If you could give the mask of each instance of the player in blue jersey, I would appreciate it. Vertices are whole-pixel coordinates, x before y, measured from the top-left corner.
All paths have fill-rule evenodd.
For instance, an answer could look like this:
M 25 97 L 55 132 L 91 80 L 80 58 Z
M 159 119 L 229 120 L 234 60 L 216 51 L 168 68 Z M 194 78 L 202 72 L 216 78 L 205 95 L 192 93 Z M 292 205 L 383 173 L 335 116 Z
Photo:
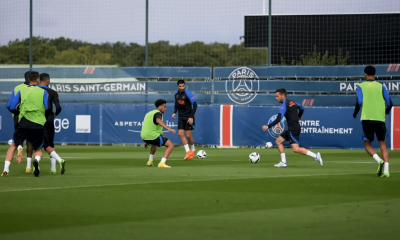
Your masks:
M 279 113 L 277 117 L 273 122 L 268 125 L 265 125 L 261 128 L 265 131 L 274 126 L 280 122 L 283 116 L 286 118 L 288 126 L 288 130 L 284 131 L 276 140 L 277 147 L 281 155 L 281 161 L 273 166 L 278 167 L 287 167 L 286 156 L 285 156 L 283 143 L 286 141 L 290 142 L 293 152 L 302 154 L 310 156 L 313 158 L 322 166 L 323 164 L 322 158 L 320 153 L 314 153 L 306 149 L 299 146 L 299 137 L 301 132 L 301 128 L 299 122 L 304 111 L 304 107 L 292 100 L 287 99 L 287 94 L 286 89 L 281 88 L 276 90 L 276 98 L 279 103 L 281 103 Z
M 185 89 L 185 81 L 180 79 L 177 83 L 179 91 L 174 94 L 175 104 L 174 110 L 172 118 L 176 118 L 176 114 L 178 111 L 178 133 L 184 146 L 186 153 L 184 160 L 188 160 L 192 159 L 195 153 L 195 149 L 194 142 L 192 134 L 192 130 L 194 130 L 195 124 L 195 113 L 197 109 L 197 104 L 195 98 L 192 93 Z M 188 143 L 187 138 L 188 140 L 191 148 L 189 149 Z

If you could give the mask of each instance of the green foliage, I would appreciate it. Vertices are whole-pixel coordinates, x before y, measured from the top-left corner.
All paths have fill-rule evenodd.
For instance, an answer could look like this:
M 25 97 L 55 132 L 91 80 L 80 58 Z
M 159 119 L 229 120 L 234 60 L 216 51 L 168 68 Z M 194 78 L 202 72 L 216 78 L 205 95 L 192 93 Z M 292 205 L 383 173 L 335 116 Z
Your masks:
M 347 63 L 349 58 L 349 52 L 346 53 L 346 56 L 343 56 L 342 50 L 340 49 L 338 53 L 338 56 L 334 55 L 330 56 L 328 51 L 325 52 L 321 58 L 321 53 L 317 51 L 317 49 L 315 45 L 314 47 L 314 51 L 305 55 L 301 55 L 301 60 L 299 61 L 293 60 L 291 61 L 291 65 L 305 65 L 314 66 L 319 65 L 323 66 L 336 65 L 345 65 L 349 64 Z M 283 66 L 287 65 L 283 57 L 281 57 L 281 65 Z
M 37 37 L 33 37 L 33 64 L 40 64 L 87 65 L 107 65 L 130 66 L 143 66 L 145 61 L 145 47 L 135 43 L 125 43 L 121 42 L 111 43 L 93 44 L 61 37 L 56 39 L 52 39 Z M 260 49 L 246 49 L 243 44 L 229 46 L 229 44 L 217 43 L 206 44 L 202 42 L 198 41 L 182 45 L 172 45 L 167 41 L 160 41 L 153 43 L 149 43 L 149 66 L 228 66 L 251 65 L 263 65 L 267 64 L 267 51 Z M 0 46 L 0 64 L 25 64 L 29 63 L 29 39 L 11 41 L 5 46 Z

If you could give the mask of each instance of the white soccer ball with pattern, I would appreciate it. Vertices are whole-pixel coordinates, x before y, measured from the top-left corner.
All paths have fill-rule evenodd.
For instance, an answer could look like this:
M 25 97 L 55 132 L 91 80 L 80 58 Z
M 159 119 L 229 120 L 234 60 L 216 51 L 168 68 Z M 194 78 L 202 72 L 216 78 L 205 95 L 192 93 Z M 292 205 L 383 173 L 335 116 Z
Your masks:
M 13 141 L 13 139 L 10 139 L 8 142 L 9 145 L 12 145 Z
M 197 153 L 197 157 L 200 159 L 202 159 L 206 158 L 206 152 L 203 150 L 199 150 Z
M 266 145 L 267 148 L 272 148 L 273 146 L 274 145 L 270 142 L 267 142 Z
M 260 155 L 256 152 L 254 152 L 250 154 L 249 157 L 249 161 L 252 163 L 257 163 L 260 159 Z

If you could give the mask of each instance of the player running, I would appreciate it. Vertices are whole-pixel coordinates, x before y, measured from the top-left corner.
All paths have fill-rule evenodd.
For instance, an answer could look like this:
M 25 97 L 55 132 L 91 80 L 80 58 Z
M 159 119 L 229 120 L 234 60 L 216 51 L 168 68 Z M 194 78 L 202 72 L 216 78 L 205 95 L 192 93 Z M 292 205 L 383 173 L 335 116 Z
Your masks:
M 385 114 L 389 114 L 393 105 L 386 87 L 375 81 L 374 77 L 376 73 L 375 67 L 371 66 L 366 66 L 364 69 L 365 77 L 367 81 L 361 83 L 357 89 L 357 100 L 353 116 L 355 119 L 361 107 L 362 111 L 360 119 L 362 123 L 364 147 L 368 154 L 369 154 L 379 163 L 377 174 L 380 177 L 390 177 L 389 170 L 389 154 L 387 148 L 385 139 L 386 133 Z M 373 148 L 372 143 L 374 140 L 374 135 L 375 133 L 379 143 L 383 158 L 383 160 L 381 159 Z
M 9 100 L 7 104 L 7 109 L 10 110 L 11 104 L 14 97 L 18 92 L 20 89 L 29 85 L 29 75 L 31 71 L 27 71 L 24 75 L 24 83 L 22 83 L 16 86 L 11 93 Z M 21 163 L 22 162 L 23 152 L 23 146 L 18 146 L 13 143 L 15 142 L 13 142 L 6 155 L 10 156 L 7 158 L 11 158 L 15 157 L 10 155 L 16 151 L 14 150 L 18 149 L 17 156 L 17 163 Z M 33 153 L 31 143 L 30 145 L 29 142 L 26 143 L 27 147 L 27 162 L 26 173 L 31 173 L 31 169 L 32 155 Z M 18 125 L 19 113 L 19 111 L 17 111 L 12 115 L 14 122 L 14 130 L 16 130 Z
M 313 158 L 322 166 L 323 162 L 321 155 L 319 152 L 316 154 L 306 149 L 299 146 L 299 137 L 301 132 L 301 128 L 299 122 L 304 111 L 304 107 L 301 105 L 296 103 L 292 100 L 287 99 L 287 94 L 286 89 L 281 88 L 276 90 L 276 98 L 281 104 L 279 113 L 274 121 L 268 125 L 265 125 L 261 128 L 265 131 L 274 126 L 280 122 L 283 116 L 286 118 L 288 126 L 288 130 L 285 131 L 276 139 L 276 143 L 281 156 L 281 161 L 273 166 L 278 167 L 287 167 L 286 156 L 285 156 L 283 143 L 286 141 L 290 142 L 293 152 L 307 155 Z
M 59 156 L 55 151 L 54 146 L 54 134 L 55 136 L 54 119 L 55 117 L 60 114 L 62 108 L 61 107 L 59 101 L 58 94 L 54 89 L 49 88 L 50 80 L 50 76 L 46 73 L 42 73 L 40 76 L 40 87 L 47 91 L 48 95 L 48 108 L 45 112 L 46 119 L 46 123 L 44 125 L 44 146 L 45 151 L 49 154 L 50 158 L 51 166 L 51 174 L 56 174 L 56 160 L 60 164 L 60 168 L 61 174 L 65 174 L 65 167 L 66 161 Z M 56 113 L 53 112 L 53 102 L 56 108 Z
M 163 127 L 174 134 L 175 134 L 175 130 L 166 126 L 163 120 L 163 114 L 166 110 L 166 100 L 162 99 L 158 99 L 155 103 L 156 109 L 151 111 L 146 114 L 143 123 L 141 133 L 141 138 L 145 143 L 144 147 L 147 148 L 149 144 L 151 147 L 150 156 L 146 166 L 153 166 L 153 161 L 154 155 L 158 147 L 165 146 L 167 148 L 164 153 L 163 157 L 158 165 L 159 168 L 171 168 L 170 166 L 166 165 L 166 161 L 169 156 L 174 148 L 174 144 L 167 138 L 163 136 Z
M 14 134 L 15 145 L 21 145 L 25 139 L 31 143 L 34 151 L 35 159 L 33 162 L 34 169 L 33 173 L 37 178 L 40 173 L 39 165 L 42 155 L 41 149 L 43 145 L 43 127 L 46 121 L 45 112 L 48 108 L 48 96 L 47 91 L 37 86 L 39 82 L 39 72 L 31 72 L 29 76 L 30 81 L 30 85 L 22 88 L 18 92 L 13 98 L 10 108 L 11 112 L 15 113 L 18 109 L 20 113 L 19 115 L 18 126 Z M 15 149 L 12 153 L 11 158 L 6 157 L 4 170 L 1 176 L 8 176 L 9 168 L 15 152 Z
M 195 152 L 195 148 L 192 134 L 192 130 L 194 130 L 195 124 L 195 120 L 194 116 L 197 109 L 197 104 L 194 97 L 192 93 L 185 89 L 185 80 L 178 80 L 177 83 L 179 91 L 174 94 L 175 101 L 175 105 L 173 114 L 171 118 L 176 118 L 176 113 L 178 110 L 178 134 L 181 139 L 182 143 L 184 146 L 186 153 L 184 160 L 188 160 L 193 159 Z M 189 149 L 187 139 L 188 139 L 192 149 Z M 185 136 L 185 135 L 186 131 L 187 140 Z

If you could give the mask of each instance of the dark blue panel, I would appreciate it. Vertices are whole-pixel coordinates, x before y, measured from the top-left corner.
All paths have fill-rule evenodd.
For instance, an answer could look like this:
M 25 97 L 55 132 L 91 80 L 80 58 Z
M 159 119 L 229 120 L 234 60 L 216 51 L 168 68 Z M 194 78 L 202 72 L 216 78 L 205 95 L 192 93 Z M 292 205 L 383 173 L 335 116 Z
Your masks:
M 146 113 L 155 109 L 155 105 L 104 105 L 102 114 L 103 124 L 103 143 L 130 143 L 143 144 L 140 134 L 142 126 L 142 122 Z M 199 106 L 195 115 L 196 127 L 193 133 L 194 140 L 196 144 L 213 145 L 219 145 L 219 106 Z M 168 126 L 178 131 L 177 126 L 177 119 L 172 119 L 173 105 L 168 105 L 163 117 L 164 123 Z M 164 136 L 171 140 L 175 144 L 181 144 L 181 141 L 177 133 L 175 135 L 164 129 Z
M 300 136 L 300 145 L 305 147 L 320 148 L 363 148 L 361 120 L 352 118 L 353 108 L 306 108 L 301 122 L 302 128 L 302 133 Z M 269 131 L 265 132 L 261 129 L 263 125 L 267 125 L 270 118 L 280 112 L 278 107 L 233 106 L 233 145 L 244 146 L 265 146 L 266 142 L 272 142 L 276 147 L 274 134 Z M 386 122 L 388 133 L 388 139 L 389 139 L 391 128 L 390 115 L 387 115 Z M 379 147 L 378 143 L 374 141 L 373 145 L 376 149 Z M 285 128 L 286 121 L 281 125 Z M 390 141 L 388 141 L 388 147 L 390 147 Z M 274 133 L 278 133 L 277 129 Z M 287 147 L 290 144 L 286 143 Z

